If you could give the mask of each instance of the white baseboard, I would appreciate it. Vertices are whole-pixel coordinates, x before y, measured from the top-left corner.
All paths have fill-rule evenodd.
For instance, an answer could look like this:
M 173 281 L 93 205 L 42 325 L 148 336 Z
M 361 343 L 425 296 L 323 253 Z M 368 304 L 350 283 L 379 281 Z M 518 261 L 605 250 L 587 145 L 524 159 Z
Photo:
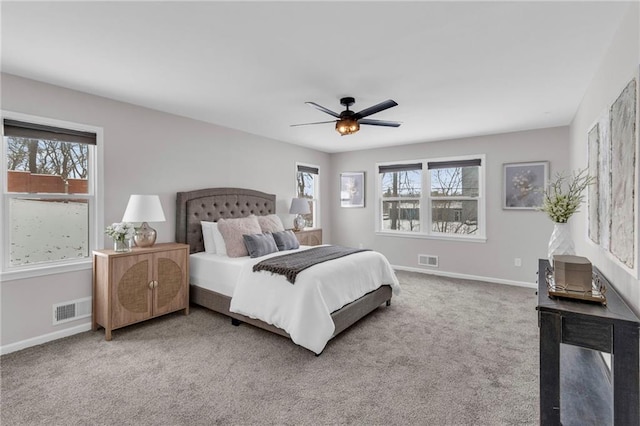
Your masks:
M 426 269 L 395 265 L 391 265 L 393 269 L 405 271 L 421 273 L 446 277 L 464 279 L 488 282 L 507 285 L 537 289 L 537 284 L 533 283 L 501 279 L 497 278 L 463 274 L 443 271 L 438 271 L 430 269 Z
M 32 338 L 9 344 L 0 347 L 0 355 L 3 355 L 30 347 L 38 345 L 69 336 L 91 330 L 92 325 L 90 321 L 79 325 L 62 330 Z

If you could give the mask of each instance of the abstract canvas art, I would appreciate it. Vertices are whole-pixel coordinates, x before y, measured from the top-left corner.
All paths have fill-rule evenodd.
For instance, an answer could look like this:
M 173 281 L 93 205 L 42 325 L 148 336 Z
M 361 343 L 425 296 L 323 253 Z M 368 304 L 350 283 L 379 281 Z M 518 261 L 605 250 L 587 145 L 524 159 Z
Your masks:
M 590 185 L 588 189 L 588 234 L 590 239 L 598 245 L 600 241 L 600 209 L 599 202 L 600 204 L 599 178 L 600 134 L 600 127 L 597 122 L 588 133 L 588 173 L 595 178 L 594 184 Z
M 636 179 L 635 172 L 637 131 L 636 124 L 636 82 L 634 78 L 625 88 L 620 95 L 612 105 L 610 111 L 611 163 L 611 193 L 616 195 L 612 197 L 611 212 L 611 225 L 610 252 L 623 263 L 630 268 L 634 268 L 635 240 L 635 185 Z
M 634 78 L 624 88 L 612 104 L 592 126 L 587 135 L 588 159 L 589 175 L 596 177 L 595 183 L 588 188 L 588 238 L 611 254 L 614 258 L 637 274 L 639 270 L 637 263 L 638 239 L 638 229 L 636 221 L 637 187 L 638 178 L 636 171 L 640 119 L 639 110 L 638 79 Z
M 588 189 L 588 232 L 590 240 L 600 245 L 608 251 L 610 243 L 611 221 L 611 143 L 609 132 L 609 113 L 608 108 L 593 126 L 588 134 L 588 168 L 589 174 L 597 179 Z

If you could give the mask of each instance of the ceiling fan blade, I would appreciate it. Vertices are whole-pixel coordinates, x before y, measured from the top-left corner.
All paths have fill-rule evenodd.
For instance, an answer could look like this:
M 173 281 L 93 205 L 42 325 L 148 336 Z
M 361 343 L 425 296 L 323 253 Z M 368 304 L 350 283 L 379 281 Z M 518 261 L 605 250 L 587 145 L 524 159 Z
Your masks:
M 329 121 L 313 122 L 309 123 L 295 124 L 290 125 L 290 127 L 304 126 L 309 125 L 321 124 L 330 123 L 334 123 L 337 121 L 335 120 L 331 120 Z
M 360 119 L 376 113 L 398 105 L 395 101 L 390 99 L 365 109 L 354 114 L 352 118 Z
M 373 125 L 391 127 L 398 127 L 402 124 L 399 122 L 382 120 L 368 119 L 361 119 L 357 121 L 360 124 Z
M 316 103 L 312 102 L 305 102 L 306 104 L 311 106 L 334 117 L 339 118 L 340 116 L 339 114 L 320 105 Z

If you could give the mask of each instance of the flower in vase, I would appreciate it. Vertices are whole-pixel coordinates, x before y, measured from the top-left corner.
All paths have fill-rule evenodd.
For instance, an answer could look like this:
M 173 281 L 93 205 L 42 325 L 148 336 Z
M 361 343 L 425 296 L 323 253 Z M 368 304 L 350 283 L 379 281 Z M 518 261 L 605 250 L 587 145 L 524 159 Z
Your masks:
M 128 240 L 132 238 L 135 234 L 135 229 L 132 223 L 126 222 L 122 222 L 120 223 L 114 223 L 106 227 L 105 234 L 109 236 L 115 240 L 123 242 Z

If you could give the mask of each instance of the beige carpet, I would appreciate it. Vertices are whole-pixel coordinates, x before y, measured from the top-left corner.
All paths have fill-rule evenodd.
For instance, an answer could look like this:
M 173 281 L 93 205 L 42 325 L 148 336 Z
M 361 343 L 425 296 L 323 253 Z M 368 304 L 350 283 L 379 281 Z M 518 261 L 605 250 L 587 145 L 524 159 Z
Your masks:
M 535 294 L 532 289 L 398 272 L 403 291 L 388 307 L 382 307 L 330 342 L 320 358 L 282 337 L 245 325 L 234 327 L 226 317 L 194 306 L 189 316 L 173 314 L 115 331 L 112 342 L 104 342 L 104 331 L 87 332 L 1 357 L 1 425 L 124 425 L 300 424 L 435 425 L 538 425 L 538 335 Z

